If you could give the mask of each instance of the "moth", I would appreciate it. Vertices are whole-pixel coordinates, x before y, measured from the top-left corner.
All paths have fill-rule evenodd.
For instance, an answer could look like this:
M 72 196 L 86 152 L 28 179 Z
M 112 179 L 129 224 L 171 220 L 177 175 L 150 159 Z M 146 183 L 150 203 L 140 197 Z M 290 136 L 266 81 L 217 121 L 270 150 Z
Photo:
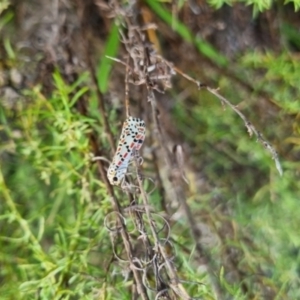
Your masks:
M 121 183 L 125 176 L 128 168 L 129 162 L 133 154 L 140 149 L 144 141 L 146 128 L 143 120 L 129 116 L 125 121 L 123 125 L 121 135 L 116 152 L 110 165 L 107 172 L 107 176 L 109 181 L 112 185 L 118 185 Z

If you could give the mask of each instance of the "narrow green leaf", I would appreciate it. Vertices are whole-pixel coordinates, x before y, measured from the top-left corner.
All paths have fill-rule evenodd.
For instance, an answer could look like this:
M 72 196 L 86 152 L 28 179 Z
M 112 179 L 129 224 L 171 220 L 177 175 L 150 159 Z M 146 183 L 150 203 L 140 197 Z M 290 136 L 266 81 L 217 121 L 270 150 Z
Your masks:
M 0 21 L 0 31 L 1 31 L 3 27 L 7 24 L 13 19 L 14 15 L 10 10 L 9 12 L 6 12 L 8 13 L 2 15 Z M 0 2 L 0 13 L 1 15 L 2 11 L 6 9 L 7 8 L 6 5 L 8 3 L 1 4 Z
M 7 53 L 10 59 L 16 59 L 16 56 L 14 51 L 11 45 L 9 38 L 4 38 L 4 46 Z
M 78 91 L 77 91 L 75 95 L 72 98 L 69 104 L 69 107 L 72 107 L 82 95 L 86 93 L 89 89 L 88 87 L 83 87 Z
M 149 6 L 163 21 L 167 23 L 171 27 L 172 25 L 174 30 L 186 41 L 190 43 L 195 45 L 199 52 L 213 61 L 221 67 L 225 67 L 228 63 L 227 58 L 218 52 L 212 45 L 198 37 L 194 37 L 193 34 L 188 27 L 178 20 L 174 22 L 172 14 L 156 1 L 154 0 L 146 0 Z
M 285 5 L 289 3 L 290 2 L 294 4 L 294 8 L 295 12 L 299 11 L 300 7 L 300 0 L 286 0 L 284 3 Z
M 89 77 L 89 76 L 88 72 L 83 72 L 85 73 L 82 73 L 76 81 L 72 84 L 70 90 L 71 88 L 71 92 L 72 91 L 80 85 L 85 82 L 86 82 L 86 81 Z
M 111 31 L 108 38 L 104 53 L 103 53 L 101 61 L 97 71 L 97 76 L 98 84 L 102 93 L 106 93 L 106 92 L 108 88 L 108 81 L 113 61 L 106 57 L 107 56 L 111 56 L 113 57 L 117 55 L 119 46 L 119 39 L 118 28 L 116 24 L 114 24 L 111 29 Z

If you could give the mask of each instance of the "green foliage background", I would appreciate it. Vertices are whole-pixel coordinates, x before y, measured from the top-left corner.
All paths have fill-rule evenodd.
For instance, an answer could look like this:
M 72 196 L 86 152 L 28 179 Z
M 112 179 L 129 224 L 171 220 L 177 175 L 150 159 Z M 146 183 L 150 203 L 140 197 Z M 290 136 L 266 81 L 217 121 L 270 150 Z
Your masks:
M 176 122 L 176 130 L 182 142 L 188 144 L 191 150 L 186 164 L 196 166 L 192 172 L 188 167 L 187 175 L 190 182 L 190 191 L 187 202 L 198 217 L 217 232 L 218 242 L 209 248 L 215 263 L 215 275 L 232 299 L 300 299 L 299 272 L 300 268 L 299 167 L 299 151 L 300 73 L 299 50 L 293 52 L 288 46 L 277 53 L 270 50 L 262 52 L 249 49 L 234 62 L 220 53 L 209 43 L 195 36 L 187 26 L 178 20 L 175 25 L 170 8 L 159 1 L 147 0 L 147 4 L 153 13 L 186 42 L 194 45 L 198 52 L 219 67 L 227 67 L 253 85 L 256 89 L 250 92 L 235 84 L 227 75 L 210 68 L 206 76 L 219 86 L 221 93 L 239 107 L 279 152 L 284 174 L 280 177 L 270 156 L 254 138 L 250 138 L 238 116 L 228 108 L 224 109 L 217 99 L 205 91 L 197 91 L 191 83 L 178 79 L 176 85 L 168 92 L 175 99 L 169 117 Z M 0 200 L 0 299 L 131 299 L 132 277 L 127 278 L 124 267 L 115 263 L 109 264 L 113 257 L 109 235 L 104 226 L 104 218 L 112 209 L 104 184 L 97 174 L 96 166 L 91 161 L 89 133 L 96 133 L 104 152 L 111 153 L 101 115 L 97 107 L 97 96 L 91 85 L 91 74 L 85 71 L 71 84 L 66 81 L 58 67 L 52 73 L 52 92 L 46 96 L 40 84 L 19 91 L 19 98 L 13 105 L 2 96 L 0 104 Z M 184 217 L 172 225 L 172 237 L 176 243 L 178 271 L 179 277 L 202 284 L 186 283 L 190 295 L 204 299 L 216 299 L 206 273 L 194 263 L 192 256 L 194 244 L 190 238 Z M 0 2 L 2 41 L 2 70 L 25 67 L 11 36 L 15 16 L 9 1 Z M 101 90 L 104 94 L 109 91 L 111 64 L 104 55 L 118 56 L 120 42 L 116 23 L 111 22 L 111 28 L 97 66 L 97 79 Z M 296 46 L 300 44 L 300 34 L 291 24 L 282 24 L 282 38 Z M 228 248 L 238 256 L 236 268 L 242 270 L 243 277 L 233 281 L 230 267 L 223 263 L 229 255 Z M 243 2 L 253 6 L 254 16 L 274 5 L 272 1 L 255 0 Z M 111 109 L 108 115 L 115 137 L 119 137 L 120 123 L 116 109 Z M 87 115 L 83 116 L 75 108 L 77 102 L 83 95 L 89 98 Z M 154 208 L 160 212 L 159 194 L 156 190 L 151 196 Z M 186 86 L 191 90 L 191 97 L 183 101 L 179 94 Z M 216 9 L 236 2 L 208 1 Z M 196 181 L 204 177 L 207 188 L 199 192 Z M 272 293 L 265 295 L 261 286 L 268 286 Z M 268 105 L 261 98 L 262 93 L 268 93 Z M 300 1 L 292 1 L 295 11 L 299 9 Z M 269 105 L 276 108 L 270 114 Z M 187 4 L 181 1 L 178 9 Z M 248 293 L 243 289 L 243 285 L 248 286 Z M 116 192 L 122 198 L 121 189 Z

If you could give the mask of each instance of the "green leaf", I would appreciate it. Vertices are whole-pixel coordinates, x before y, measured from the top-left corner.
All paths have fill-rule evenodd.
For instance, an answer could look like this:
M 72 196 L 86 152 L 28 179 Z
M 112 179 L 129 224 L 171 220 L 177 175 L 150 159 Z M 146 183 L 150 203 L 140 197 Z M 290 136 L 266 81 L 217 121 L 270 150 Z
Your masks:
M 232 1 L 230 0 L 209 0 L 207 1 L 209 5 L 210 5 L 214 8 L 217 9 L 221 8 L 224 4 L 226 4 L 230 6 L 232 5 Z
M 228 63 L 227 58 L 221 54 L 209 43 L 205 41 L 199 37 L 194 37 L 194 36 L 188 27 L 178 20 L 177 19 L 174 21 L 172 14 L 156 1 L 152 0 L 146 0 L 146 1 L 152 10 L 165 22 L 170 26 L 173 26 L 174 31 L 175 31 L 186 41 L 191 44 L 194 44 L 200 53 L 222 67 L 225 67 Z
M 9 38 L 5 37 L 7 38 L 4 38 L 4 46 L 9 58 L 14 60 L 15 58 L 16 60 L 16 56 L 11 44 Z
M 98 84 L 102 93 L 106 93 L 108 88 L 108 81 L 113 61 L 106 57 L 107 56 L 115 57 L 117 55 L 119 47 L 119 39 L 118 28 L 116 24 L 115 23 L 112 27 L 105 48 L 103 56 L 102 54 L 102 59 L 98 68 L 97 72 L 97 76 Z
M 89 89 L 88 87 L 83 87 L 78 91 L 77 91 L 75 95 L 72 98 L 69 104 L 69 107 L 72 107 L 82 95 L 86 93 Z
M 1 16 L 0 23 L 0 31 L 1 31 L 3 27 L 7 24 L 13 19 L 14 15 L 13 13 L 9 11 L 5 14 Z M 7 1 L 6 4 L 4 0 L 4 3 L 0 3 L 0 14 L 1 14 L 3 10 L 7 8 L 6 5 L 7 5 Z
M 294 4 L 295 13 L 296 12 L 300 9 L 300 0 L 287 0 L 283 3 L 286 4 L 287 4 L 291 2 Z

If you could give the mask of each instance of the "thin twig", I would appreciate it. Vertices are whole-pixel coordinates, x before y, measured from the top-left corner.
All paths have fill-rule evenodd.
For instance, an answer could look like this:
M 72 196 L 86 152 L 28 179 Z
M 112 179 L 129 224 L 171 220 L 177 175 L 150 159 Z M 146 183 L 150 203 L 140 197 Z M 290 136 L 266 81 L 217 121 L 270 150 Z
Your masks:
M 280 163 L 278 155 L 276 151 L 267 140 L 265 140 L 263 136 L 255 127 L 246 117 L 239 109 L 223 96 L 219 94 L 217 89 L 210 88 L 210 87 L 206 85 L 201 83 L 183 72 L 178 68 L 172 65 L 170 62 L 166 61 L 166 62 L 170 67 L 172 66 L 175 71 L 188 80 L 196 84 L 199 89 L 202 88 L 206 88 L 206 90 L 217 97 L 221 102 L 223 105 L 224 103 L 227 105 L 236 113 L 237 113 L 242 120 L 243 120 L 248 132 L 250 136 L 251 137 L 254 133 L 257 139 L 257 141 L 261 143 L 271 154 L 272 158 L 275 162 L 275 165 L 278 171 L 281 176 L 283 175 L 283 171 Z
M 152 235 L 154 239 L 155 245 L 154 251 L 157 253 L 159 252 L 162 256 L 163 257 L 170 275 L 171 280 L 170 278 L 171 283 L 170 285 L 175 293 L 180 296 L 184 299 L 188 300 L 192 299 L 187 293 L 184 288 L 180 283 L 178 279 L 176 271 L 174 267 L 170 262 L 168 256 L 165 251 L 165 248 L 161 244 L 158 237 L 155 229 L 153 225 L 151 213 L 149 207 L 148 199 L 147 194 L 144 189 L 143 187 L 141 178 L 138 175 L 137 178 L 140 190 L 145 208 L 146 215 L 148 219 Z M 136 162 L 136 170 L 138 174 L 138 166 L 139 168 L 137 161 Z
M 225 292 L 223 290 L 219 283 L 218 283 L 210 265 L 211 260 L 208 252 L 204 250 L 199 241 L 201 237 L 201 232 L 198 228 L 191 211 L 186 201 L 183 189 L 182 188 L 183 180 L 182 178 L 179 184 L 173 180 L 171 180 L 172 185 L 177 202 L 177 203 L 181 204 L 185 213 L 187 221 L 189 222 L 189 226 L 191 233 L 196 245 L 196 249 L 201 260 L 206 266 L 212 283 L 215 291 L 218 297 L 218 299 L 222 299 Z M 171 156 L 171 153 L 164 142 L 160 128 L 157 118 L 156 111 L 156 100 L 153 91 L 150 91 L 151 95 L 152 114 L 154 119 L 155 128 L 158 133 L 157 135 L 159 139 L 161 146 L 163 150 L 164 156 L 166 162 L 170 173 L 172 173 L 172 169 L 174 168 L 174 161 Z
M 258 131 L 256 129 L 252 123 L 248 121 L 244 114 L 239 111 L 238 108 L 229 101 L 224 97 L 218 93 L 216 89 L 213 89 L 207 86 L 206 88 L 210 93 L 214 95 L 223 103 L 224 103 L 230 107 L 233 111 L 237 113 L 244 122 L 245 125 L 250 136 L 254 135 L 252 134 L 254 133 L 257 138 L 257 141 L 261 143 L 271 154 L 272 158 L 275 162 L 276 167 L 278 171 L 281 176 L 283 175 L 283 171 L 280 163 L 278 155 L 274 148 L 272 147 L 268 141 L 263 138 L 262 134 Z

